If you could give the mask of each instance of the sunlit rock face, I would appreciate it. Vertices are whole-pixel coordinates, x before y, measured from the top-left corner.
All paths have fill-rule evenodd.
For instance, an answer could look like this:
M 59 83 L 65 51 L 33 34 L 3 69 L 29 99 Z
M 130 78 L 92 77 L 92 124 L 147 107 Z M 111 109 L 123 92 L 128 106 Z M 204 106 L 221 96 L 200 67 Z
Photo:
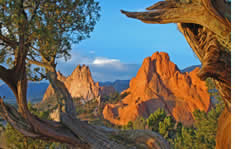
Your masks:
M 206 83 L 200 80 L 197 76 L 198 68 L 189 73 L 188 72 L 182 73 L 174 63 L 170 61 L 168 54 L 163 52 L 156 52 L 150 57 L 145 58 L 142 65 L 137 74 L 130 82 L 130 87 L 123 92 L 129 93 L 122 101 L 116 104 L 107 104 L 103 111 L 104 118 L 108 120 L 112 123 L 118 125 L 126 125 L 130 121 L 134 121 L 137 117 L 142 116 L 146 118 L 152 113 L 159 108 L 163 108 L 166 112 L 170 114 L 178 121 L 183 123 L 184 125 L 189 126 L 193 124 L 194 120 L 192 113 L 197 109 L 208 111 L 210 104 L 210 98 L 207 89 Z
M 86 101 L 92 100 L 93 99 L 100 100 L 101 96 L 113 94 L 115 91 L 115 89 L 111 87 L 101 87 L 100 88 L 99 83 L 95 83 L 92 78 L 91 73 L 88 66 L 83 65 L 83 66 L 78 65 L 75 69 L 70 76 L 66 77 L 62 75 L 62 74 L 58 72 L 57 74 L 57 78 L 64 83 L 69 92 L 73 98 L 81 98 L 85 100 Z M 51 85 L 50 84 L 46 91 L 43 98 L 43 101 L 47 100 L 50 97 L 54 95 L 54 91 Z

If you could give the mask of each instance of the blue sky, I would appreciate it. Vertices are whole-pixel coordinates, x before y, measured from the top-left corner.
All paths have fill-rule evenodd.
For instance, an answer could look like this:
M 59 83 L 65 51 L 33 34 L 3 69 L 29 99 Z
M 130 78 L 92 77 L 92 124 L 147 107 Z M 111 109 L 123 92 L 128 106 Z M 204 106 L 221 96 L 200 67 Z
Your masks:
M 83 41 L 80 44 L 72 46 L 72 59 L 66 62 L 62 60 L 58 60 L 58 70 L 62 72 L 63 74 L 68 75 L 75 69 L 78 64 L 84 64 L 89 65 L 94 81 L 104 81 L 125 80 L 130 79 L 135 76 L 144 59 L 145 58 L 152 55 L 155 51 L 163 51 L 168 53 L 172 61 L 177 64 L 180 69 L 193 65 L 201 64 L 195 56 L 182 34 L 178 30 L 176 24 L 166 24 L 162 25 L 154 24 L 146 24 L 136 20 L 128 18 L 120 13 L 120 9 L 132 11 L 144 11 L 146 7 L 150 6 L 158 1 L 154 0 L 99 0 L 101 8 L 101 18 L 95 27 L 95 31 L 91 33 L 91 38 Z M 0 86 L 2 83 L 0 79 Z
M 101 17 L 95 28 L 94 32 L 91 33 L 91 38 L 85 40 L 77 45 L 73 45 L 72 58 L 68 63 L 62 63 L 59 65 L 59 69 L 66 74 L 70 74 L 77 64 L 86 64 L 90 66 L 93 76 L 96 81 L 112 81 L 118 79 L 130 79 L 134 77 L 144 58 L 150 56 L 157 51 L 164 51 L 168 53 L 172 61 L 177 64 L 180 69 L 193 65 L 200 64 L 199 60 L 195 56 L 182 34 L 178 30 L 176 24 L 166 24 L 162 25 L 156 24 L 146 24 L 141 22 L 141 21 L 128 18 L 119 12 L 122 9 L 132 11 L 143 11 L 147 7 L 157 2 L 156 0 L 104 0 L 100 0 L 101 12 Z M 115 68 L 121 65 L 124 69 L 124 71 L 119 68 Z

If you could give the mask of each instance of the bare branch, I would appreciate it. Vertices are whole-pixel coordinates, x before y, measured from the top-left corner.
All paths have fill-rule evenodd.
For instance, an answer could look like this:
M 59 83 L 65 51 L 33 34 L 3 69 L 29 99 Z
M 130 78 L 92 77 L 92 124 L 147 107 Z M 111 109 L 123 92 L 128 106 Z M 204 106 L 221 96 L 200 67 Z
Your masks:
M 231 40 L 230 34 L 231 32 L 231 27 L 229 22 L 224 18 L 220 15 L 217 15 L 217 11 L 215 14 L 215 9 L 208 0 L 205 0 L 203 4 L 194 2 L 190 3 L 181 3 L 180 5 L 172 1 L 160 2 L 146 9 L 150 10 L 152 11 L 140 12 L 129 12 L 121 10 L 122 13 L 129 17 L 133 18 L 138 19 L 146 23 L 156 24 L 177 23 L 190 23 L 199 24 L 205 27 L 206 27 L 216 34 L 225 41 L 227 41 Z
M 36 4 L 36 6 L 33 11 L 32 16 L 30 19 L 29 23 L 31 23 L 35 17 L 36 15 L 37 10 L 39 7 L 42 0 L 35 0 Z
M 16 95 L 17 91 L 16 86 L 16 81 L 17 77 L 16 77 L 14 72 L 11 70 L 6 69 L 4 66 L 0 65 L 0 79 L 4 81 L 12 90 L 15 95 Z
M 0 40 L 10 46 L 11 48 L 16 49 L 16 48 L 18 44 L 16 41 L 13 41 L 9 39 L 1 34 L 0 35 Z
M 46 63 L 41 62 L 33 60 L 31 60 L 27 59 L 28 63 L 33 64 L 38 66 L 43 67 L 49 70 L 54 70 L 54 68 L 50 65 Z
M 15 108 L 9 105 L 4 104 L 3 100 L 4 99 L 0 98 L 0 115 L 16 129 L 20 132 L 26 135 L 27 136 L 32 137 L 36 138 L 34 137 L 38 137 L 40 136 L 34 133 L 32 133 L 32 129 L 31 127 L 17 111 Z

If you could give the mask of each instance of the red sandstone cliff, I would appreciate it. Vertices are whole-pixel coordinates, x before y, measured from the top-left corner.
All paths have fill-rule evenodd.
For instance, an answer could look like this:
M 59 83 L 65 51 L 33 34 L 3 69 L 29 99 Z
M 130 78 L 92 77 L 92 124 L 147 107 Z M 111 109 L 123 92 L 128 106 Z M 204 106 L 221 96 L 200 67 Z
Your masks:
M 64 83 L 73 98 L 79 97 L 77 98 L 82 98 L 85 100 L 100 99 L 101 96 L 111 94 L 115 92 L 115 89 L 111 87 L 101 87 L 100 88 L 99 83 L 95 83 L 92 78 L 91 73 L 88 66 L 83 65 L 83 66 L 78 65 L 71 75 L 66 78 L 61 73 L 57 73 L 58 79 Z M 42 101 L 44 101 L 48 99 L 50 97 L 54 95 L 54 91 L 50 84 L 45 93 Z
M 192 125 L 193 121 L 192 113 L 197 109 L 207 111 L 210 105 L 210 100 L 209 96 L 205 82 L 201 81 L 196 75 L 200 68 L 197 68 L 191 72 L 181 73 L 177 66 L 172 62 L 171 62 L 167 53 L 161 52 L 156 52 L 150 57 L 145 58 L 143 63 L 136 76 L 130 82 L 130 88 L 123 92 L 129 92 L 128 96 L 125 97 L 120 103 L 116 104 L 107 104 L 105 107 L 103 112 L 104 118 L 108 120 L 112 123 L 119 125 L 126 125 L 129 121 L 133 121 L 139 116 L 147 117 L 157 109 L 159 108 L 163 108 L 177 120 L 181 122 L 185 125 Z

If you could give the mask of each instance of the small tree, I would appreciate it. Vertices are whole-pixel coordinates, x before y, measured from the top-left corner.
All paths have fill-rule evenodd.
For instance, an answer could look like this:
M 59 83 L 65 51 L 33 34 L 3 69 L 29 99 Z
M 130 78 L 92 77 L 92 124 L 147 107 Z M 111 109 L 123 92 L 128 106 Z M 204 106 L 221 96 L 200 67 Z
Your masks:
M 146 126 L 146 122 L 144 118 L 142 117 L 137 117 L 137 118 L 133 123 L 133 129 L 140 130 L 144 130 Z
M 216 133 L 218 122 L 219 115 L 220 115 L 224 107 L 224 105 L 220 103 L 221 104 L 218 104 L 207 113 L 198 110 L 194 112 L 195 122 L 195 126 L 191 128 L 180 127 L 179 128 L 176 132 L 176 137 L 174 138 L 173 145 L 175 149 L 189 149 L 193 148 L 198 149 L 214 149 L 216 145 Z
M 166 112 L 164 111 L 165 110 L 160 108 L 158 109 L 153 113 L 150 115 L 146 121 L 147 121 L 147 126 L 154 131 L 158 132 L 159 130 L 159 123 L 163 121 L 164 121 L 164 120 L 166 117 Z
M 159 122 L 159 127 L 158 131 L 163 137 L 167 139 L 172 138 L 176 135 L 174 135 L 175 131 L 174 129 L 175 123 L 175 122 L 172 116 L 169 116 L 165 117 L 163 121 Z

